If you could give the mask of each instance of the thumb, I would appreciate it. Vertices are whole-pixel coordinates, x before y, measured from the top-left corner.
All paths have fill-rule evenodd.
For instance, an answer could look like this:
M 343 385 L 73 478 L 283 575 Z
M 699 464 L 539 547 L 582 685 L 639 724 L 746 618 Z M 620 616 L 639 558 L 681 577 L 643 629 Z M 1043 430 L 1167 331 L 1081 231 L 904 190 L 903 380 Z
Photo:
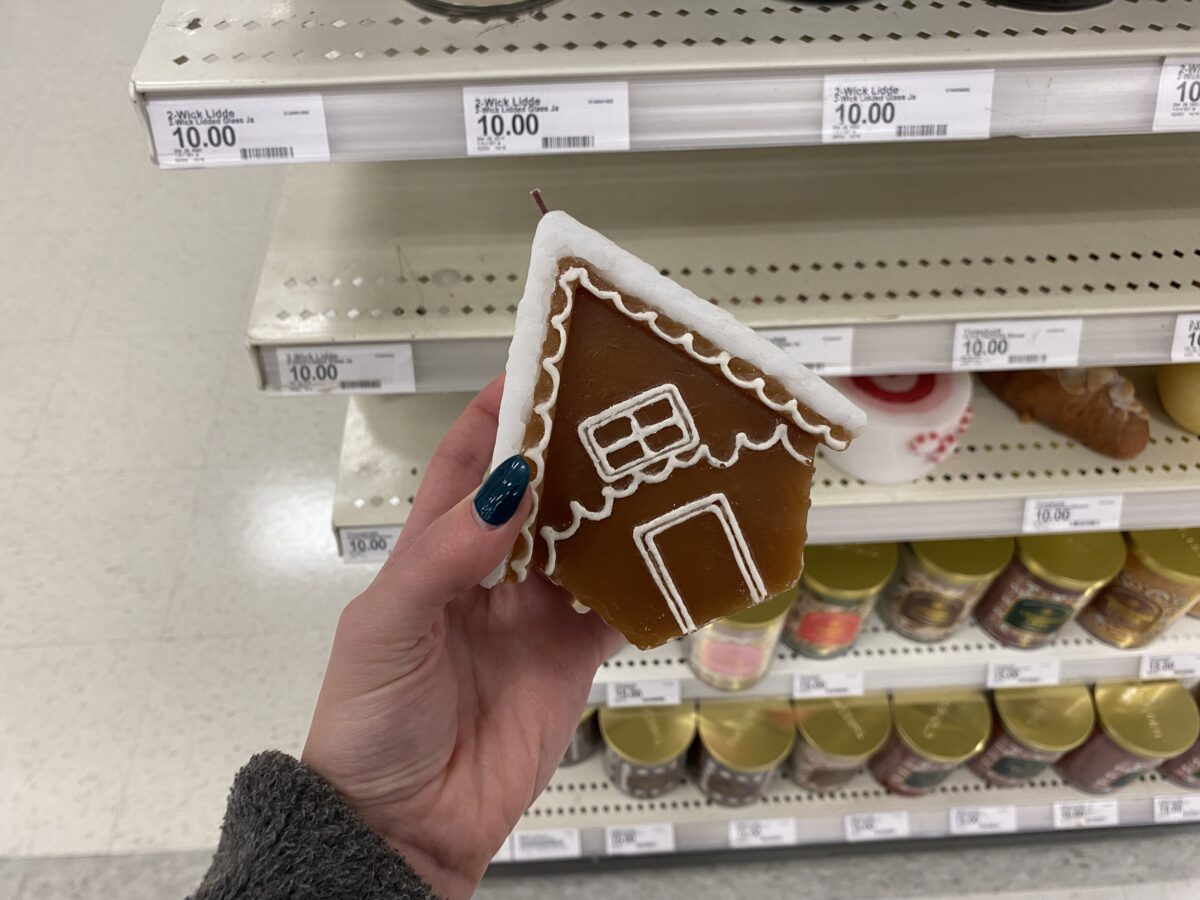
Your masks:
M 387 560 L 368 591 L 378 634 L 390 643 L 414 641 L 428 632 L 446 605 L 477 585 L 507 557 L 529 512 L 531 501 L 528 490 L 531 469 L 523 456 L 514 455 L 498 465 L 474 494 L 465 498 L 437 519 L 412 543 Z

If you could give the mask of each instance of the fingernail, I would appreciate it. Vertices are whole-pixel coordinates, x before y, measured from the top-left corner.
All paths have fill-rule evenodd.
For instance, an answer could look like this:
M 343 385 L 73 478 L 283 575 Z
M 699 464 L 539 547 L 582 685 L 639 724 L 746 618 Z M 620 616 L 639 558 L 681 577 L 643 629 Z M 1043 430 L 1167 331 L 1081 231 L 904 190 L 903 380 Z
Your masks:
M 474 499 L 474 507 L 481 520 L 488 525 L 495 527 L 505 524 L 514 515 L 527 489 L 530 477 L 530 466 L 521 455 L 514 455 L 500 463 L 490 474 L 478 491 Z

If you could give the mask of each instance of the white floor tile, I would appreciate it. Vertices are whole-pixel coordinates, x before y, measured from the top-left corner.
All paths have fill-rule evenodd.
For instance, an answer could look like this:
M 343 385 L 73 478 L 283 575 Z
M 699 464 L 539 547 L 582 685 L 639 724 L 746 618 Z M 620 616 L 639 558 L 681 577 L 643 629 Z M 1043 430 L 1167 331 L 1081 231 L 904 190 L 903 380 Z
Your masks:
M 187 638 L 282 633 L 319 629 L 331 635 L 341 609 L 373 578 L 374 566 L 344 565 L 338 557 L 329 518 L 332 501 L 332 479 L 329 470 L 297 468 L 282 463 L 271 469 L 207 471 L 200 482 L 195 516 L 183 570 L 165 626 L 166 636 Z
M 46 648 L 0 648 L 0 723 L 0 807 L 0 854 L 75 854 L 107 851 L 129 757 L 133 749 L 136 726 L 142 710 L 152 654 L 149 644 L 127 644 Z
M 8 233 L 0 232 L 0 321 L 6 323 L 0 335 L 0 345 L 72 337 L 90 298 L 111 236 L 103 232 L 50 232 L 22 229 Z
M 58 376 L 66 345 L 61 343 L 44 343 L 0 345 L 0 383 L 11 388 L 0 393 L 0 471 L 11 473 L 20 472 L 29 453 Z
M 179 575 L 190 530 L 198 472 L 191 470 L 169 472 L 116 472 L 99 475 L 68 473 L 39 478 L 3 479 L 0 483 L 6 513 L 0 519 L 0 645 L 47 645 L 107 641 L 135 641 L 158 637 Z
M 106 339 L 78 339 L 74 342 L 30 454 L 40 468 L 92 472 L 117 469 L 157 469 L 201 466 L 204 462 L 204 449 L 212 426 L 221 379 L 228 355 L 236 350 L 237 336 L 233 333 L 137 337 Z
M 253 639 L 162 643 L 151 681 L 150 696 L 136 749 L 128 765 L 129 781 L 114 833 L 113 852 L 204 849 L 215 847 L 228 789 L 237 770 L 257 751 L 276 748 L 296 755 L 301 749 L 327 657 L 329 633 L 321 632 Z

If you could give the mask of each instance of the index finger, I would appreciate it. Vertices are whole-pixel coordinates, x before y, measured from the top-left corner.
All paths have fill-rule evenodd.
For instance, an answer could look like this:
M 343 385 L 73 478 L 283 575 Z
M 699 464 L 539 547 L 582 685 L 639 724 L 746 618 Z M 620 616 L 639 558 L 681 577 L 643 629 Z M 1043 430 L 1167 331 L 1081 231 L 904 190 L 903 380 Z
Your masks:
M 489 468 L 494 446 L 504 379 L 501 374 L 474 397 L 440 442 L 427 468 L 396 547 L 400 549 L 412 543 L 433 522 L 480 485 Z

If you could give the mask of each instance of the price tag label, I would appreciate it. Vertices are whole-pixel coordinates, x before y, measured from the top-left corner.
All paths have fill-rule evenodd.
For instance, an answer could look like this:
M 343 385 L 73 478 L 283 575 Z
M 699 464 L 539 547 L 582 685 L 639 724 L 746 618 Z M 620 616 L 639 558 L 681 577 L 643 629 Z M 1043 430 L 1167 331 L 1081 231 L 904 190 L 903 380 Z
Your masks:
M 1059 684 L 1060 672 L 1060 660 L 1050 660 L 1013 663 L 988 663 L 986 685 L 987 689 L 1034 686 L 1051 686 Z
M 917 72 L 859 75 L 827 75 L 824 79 L 822 122 L 822 139 L 824 143 L 856 141 L 865 142 L 908 140 L 942 140 L 985 139 L 989 137 L 994 72 L 990 69 L 941 72 Z
M 1115 826 L 1119 824 L 1119 809 L 1117 800 L 1096 800 L 1092 801 L 1072 802 L 1061 801 L 1053 803 L 1053 826 L 1057 829 L 1096 828 Z
M 563 828 L 532 831 L 517 831 L 511 836 L 513 861 L 517 862 L 570 859 L 580 858 L 582 854 L 580 833 L 577 828 Z
M 291 393 L 360 393 L 364 394 L 409 393 L 416 391 L 412 346 L 408 343 L 390 343 L 337 346 L 283 347 L 275 349 L 280 391 Z
M 664 706 L 681 704 L 681 686 L 677 680 L 663 680 L 609 683 L 606 687 L 607 705 L 613 707 Z
M 1155 797 L 1153 815 L 1155 824 L 1164 824 L 1200 821 L 1200 795 L 1183 795 L 1172 797 Z
M 861 696 L 864 692 L 864 674 L 860 671 L 854 672 L 815 674 L 804 674 L 798 673 L 793 676 L 793 699 L 810 699 L 838 697 Z
M 1123 503 L 1122 495 L 1067 498 L 1028 498 L 1025 503 L 1022 529 L 1024 533 L 1040 533 L 1103 530 L 1119 530 Z
M 796 844 L 798 839 L 795 818 L 769 818 L 767 819 L 733 820 L 729 822 L 728 830 L 730 847 L 736 849 L 791 845 Z
M 630 150 L 628 86 L 625 82 L 603 83 L 463 87 L 463 102 L 467 154 L 471 156 L 622 151 Z
M 1018 830 L 1016 806 L 1011 805 L 1003 806 L 961 807 L 951 808 L 949 816 L 949 830 L 952 835 L 968 835 L 1014 833 Z
M 846 375 L 851 373 L 854 328 L 850 327 L 830 327 L 822 328 L 760 329 L 759 334 L 817 373 L 828 375 Z
M 669 823 L 627 826 L 607 826 L 605 830 L 605 846 L 607 855 L 636 855 L 673 852 L 675 848 L 675 839 L 674 826 Z
M 491 861 L 493 864 L 498 863 L 507 863 L 512 861 L 513 853 L 512 837 L 510 836 L 503 843 L 494 855 Z
M 850 842 L 858 842 L 906 838 L 911 834 L 908 811 L 899 810 L 884 812 L 851 814 L 846 816 L 844 822 L 845 839 Z
M 1177 653 L 1175 654 L 1146 655 L 1141 658 L 1139 676 L 1143 680 L 1184 678 L 1200 675 L 1200 653 Z
M 1152 131 L 1189 131 L 1200 130 L 1200 57 L 1185 58 L 1181 57 L 1168 57 L 1164 61 L 1161 71 Z
M 147 113 L 158 164 L 162 168 L 193 168 L 307 162 L 328 162 L 330 157 L 323 100 L 320 94 L 295 94 L 291 95 L 253 95 L 176 100 L 152 99 L 147 102 Z
M 956 323 L 952 353 L 952 370 L 957 371 L 1024 369 L 1050 367 L 1074 367 L 1078 364 L 1083 325 L 1081 318 L 1004 320 Z
M 391 526 L 352 528 L 340 528 L 339 533 L 343 561 L 347 563 L 360 562 L 381 562 L 387 558 L 400 534 L 402 526 Z
M 1200 313 L 1184 313 L 1177 316 L 1171 351 L 1171 362 L 1200 362 Z

